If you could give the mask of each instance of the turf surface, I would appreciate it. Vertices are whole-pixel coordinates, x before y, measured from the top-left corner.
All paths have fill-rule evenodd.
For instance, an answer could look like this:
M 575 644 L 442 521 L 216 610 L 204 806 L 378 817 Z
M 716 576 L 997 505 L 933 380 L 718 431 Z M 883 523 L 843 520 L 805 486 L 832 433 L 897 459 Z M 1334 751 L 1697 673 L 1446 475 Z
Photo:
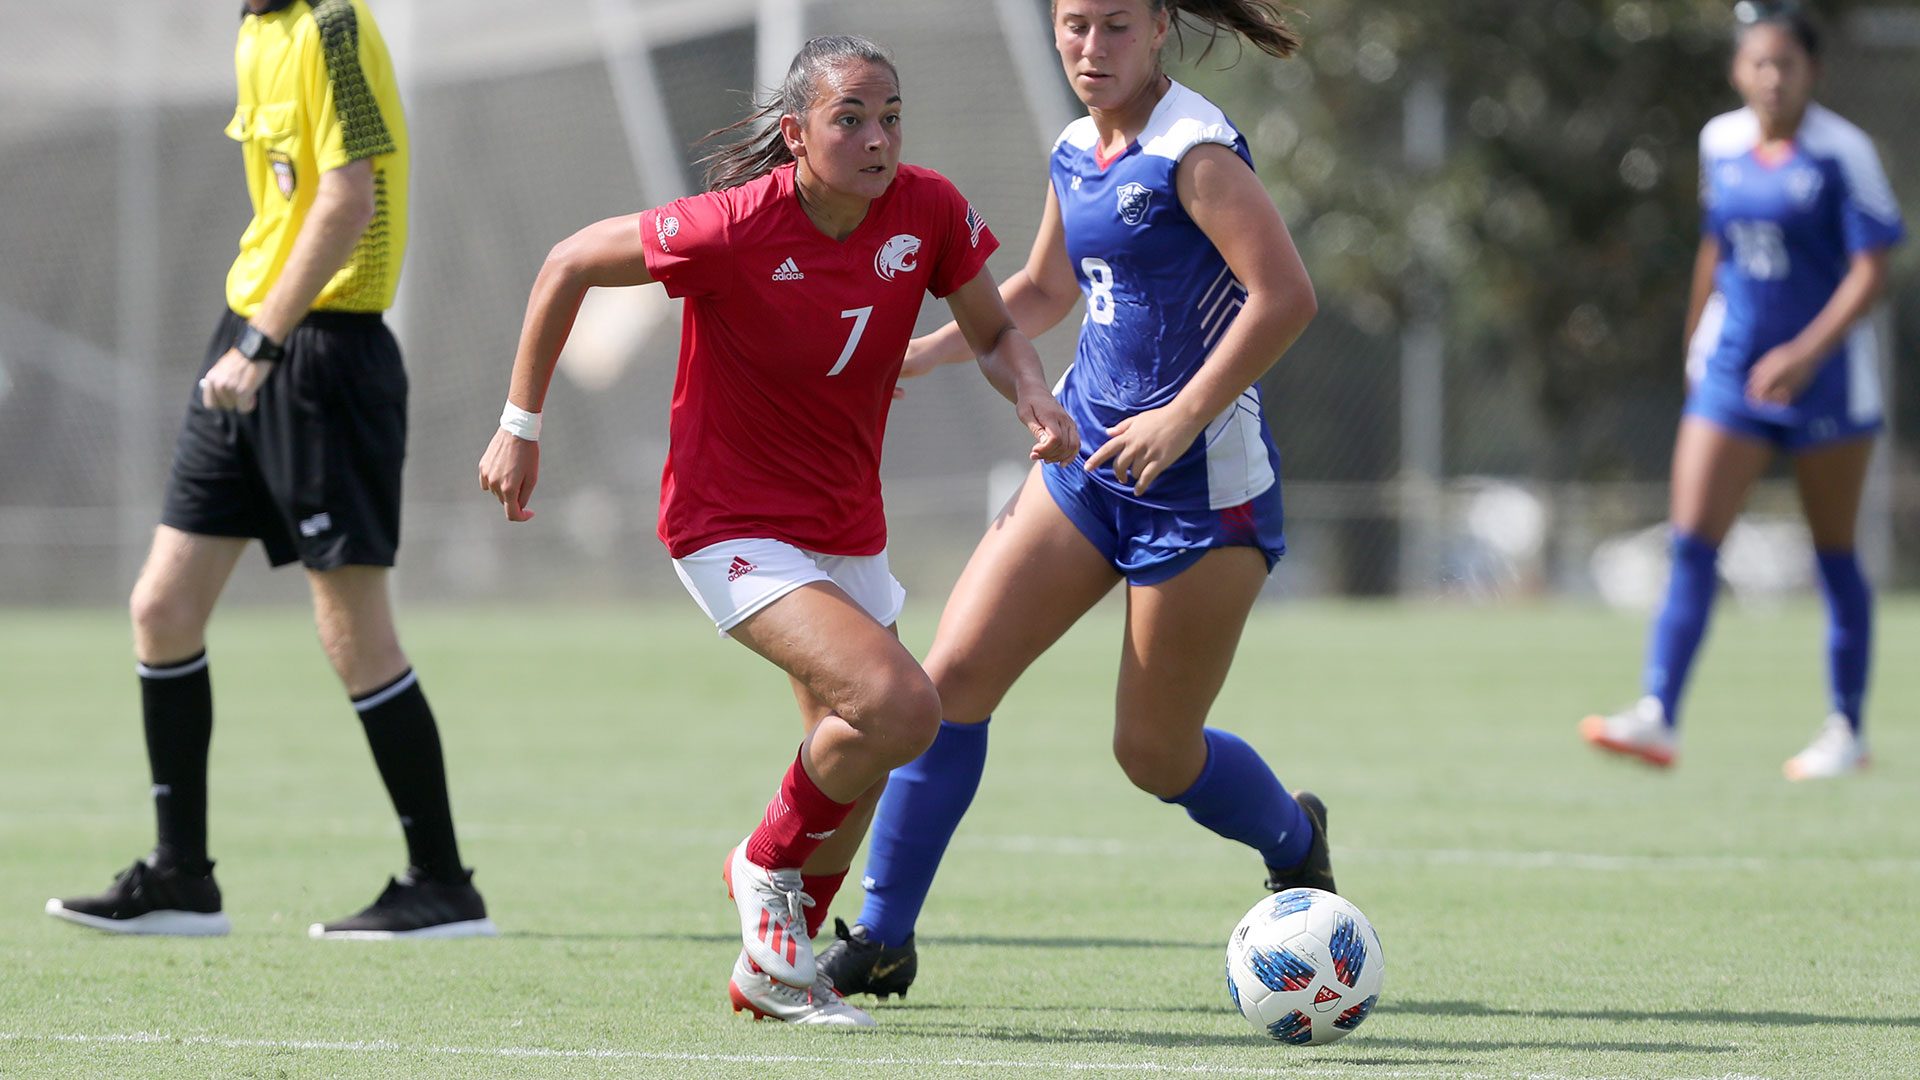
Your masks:
M 117 939 L 42 915 L 47 896 L 95 891 L 152 841 L 125 620 L 115 613 L 0 611 L 0 1077 L 952 1077 L 1805 1078 L 1920 1076 L 1920 728 L 1920 605 L 1883 604 L 1873 698 L 1876 771 L 1848 782 L 1790 786 L 1778 766 L 1810 737 L 1824 709 L 1820 614 L 1805 604 L 1766 613 L 1723 609 L 1695 681 L 1679 768 L 1664 774 L 1595 755 L 1573 734 L 1579 715 L 1632 697 L 1642 621 L 1574 607 L 1279 606 L 1258 611 L 1215 719 L 1260 746 L 1286 781 L 1326 796 L 1341 888 L 1371 916 L 1386 946 L 1387 986 L 1373 1018 L 1343 1044 L 1304 1050 L 1256 1040 L 1228 1003 L 1221 966 L 1225 934 L 1259 895 L 1257 860 L 1126 784 L 1107 752 L 1118 611 L 1103 607 L 1039 664 L 997 714 L 988 774 L 921 923 L 922 974 L 909 999 L 877 1006 L 878 1031 L 838 1034 L 747 1022 L 725 1006 L 736 931 L 718 874 L 722 855 L 757 819 L 797 737 L 784 679 L 704 626 L 690 604 L 647 611 L 405 612 L 402 631 L 443 724 L 463 842 L 503 935 L 495 940 L 379 945 L 306 941 L 306 924 L 357 910 L 402 863 L 402 846 L 360 734 L 299 611 L 238 610 L 221 614 L 210 637 L 218 709 L 212 768 L 212 843 L 234 935 L 211 941 Z M 903 627 L 909 644 L 925 645 L 933 612 L 915 611 Z M 859 895 L 851 884 L 834 911 L 852 917 Z

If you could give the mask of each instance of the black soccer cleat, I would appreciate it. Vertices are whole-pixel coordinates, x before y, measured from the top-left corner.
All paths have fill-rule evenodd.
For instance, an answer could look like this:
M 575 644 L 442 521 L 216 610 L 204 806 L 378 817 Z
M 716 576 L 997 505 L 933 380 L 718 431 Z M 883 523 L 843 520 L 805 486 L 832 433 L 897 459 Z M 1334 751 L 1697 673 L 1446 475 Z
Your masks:
M 310 925 L 310 939 L 359 940 L 385 940 L 495 936 L 498 930 L 488 917 L 483 899 L 471 883 L 472 870 L 466 870 L 457 882 L 440 882 L 426 877 L 423 871 L 411 867 L 399 877 L 391 879 L 377 900 L 356 915 L 336 922 Z
M 835 940 L 816 958 L 816 969 L 830 978 L 835 989 L 844 996 L 863 993 L 874 995 L 882 1000 L 894 994 L 904 998 L 917 973 L 917 954 L 912 934 L 899 946 L 888 946 L 870 939 L 867 926 L 856 925 L 850 931 L 842 919 L 835 918 Z
M 1312 824 L 1313 835 L 1307 853 L 1300 863 L 1293 867 L 1282 869 L 1269 866 L 1265 885 L 1272 893 L 1294 888 L 1312 888 L 1337 893 L 1330 863 L 1330 854 L 1327 836 L 1327 811 L 1323 801 L 1311 792 L 1302 790 L 1292 793 Z
M 205 873 L 196 874 L 177 867 L 156 866 L 150 854 L 120 873 L 105 892 L 92 896 L 47 900 L 45 907 L 46 914 L 109 933 L 176 936 L 220 936 L 230 933 L 230 922 L 222 911 L 221 893 L 213 878 L 209 861 Z

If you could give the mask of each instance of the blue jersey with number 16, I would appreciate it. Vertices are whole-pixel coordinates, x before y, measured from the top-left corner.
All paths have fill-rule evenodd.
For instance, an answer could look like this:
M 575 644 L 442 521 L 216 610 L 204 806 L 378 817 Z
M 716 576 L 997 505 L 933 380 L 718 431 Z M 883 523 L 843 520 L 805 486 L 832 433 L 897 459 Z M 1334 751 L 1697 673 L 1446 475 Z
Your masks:
M 1743 379 L 1748 368 L 1766 351 L 1798 335 L 1826 305 L 1847 272 L 1851 255 L 1892 247 L 1905 233 L 1899 208 L 1871 141 L 1857 127 L 1815 103 L 1807 111 L 1786 158 L 1764 161 L 1754 152 L 1761 139 L 1759 118 L 1748 108 L 1725 114 L 1708 123 L 1700 136 L 1704 233 L 1717 240 L 1722 254 L 1715 276 L 1715 289 L 1725 304 L 1702 323 L 1718 340 L 1700 342 L 1707 367 Z
M 1176 171 L 1186 152 L 1206 142 L 1230 147 L 1252 167 L 1246 141 L 1214 104 L 1174 81 L 1137 139 L 1112 159 L 1102 160 L 1092 118 L 1076 119 L 1057 140 L 1050 161 L 1051 182 L 1061 210 L 1067 251 L 1087 304 L 1075 361 L 1056 392 L 1081 429 L 1081 461 L 1107 441 L 1105 430 L 1126 417 L 1168 404 L 1192 377 L 1228 329 L 1248 294 L 1216 249 L 1182 206 L 1176 188 Z M 1103 468 L 1093 478 L 1115 495 L 1154 507 L 1223 509 L 1243 504 L 1275 484 L 1279 457 L 1265 425 L 1257 385 L 1211 422 L 1196 441 L 1140 498 Z

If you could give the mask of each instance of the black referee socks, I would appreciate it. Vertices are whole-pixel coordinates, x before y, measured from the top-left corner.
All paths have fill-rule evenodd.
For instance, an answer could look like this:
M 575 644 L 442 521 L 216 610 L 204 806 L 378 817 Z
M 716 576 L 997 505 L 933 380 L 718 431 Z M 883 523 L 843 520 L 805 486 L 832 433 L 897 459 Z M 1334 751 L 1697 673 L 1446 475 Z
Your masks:
M 141 686 L 143 720 L 158 830 L 157 862 L 198 875 L 207 873 L 207 771 L 212 722 L 212 697 L 205 649 L 191 657 L 158 665 L 136 664 Z
M 465 881 L 452 821 L 441 745 L 434 717 L 411 667 L 385 686 L 353 698 L 379 771 L 392 800 L 404 832 L 411 864 L 438 882 Z

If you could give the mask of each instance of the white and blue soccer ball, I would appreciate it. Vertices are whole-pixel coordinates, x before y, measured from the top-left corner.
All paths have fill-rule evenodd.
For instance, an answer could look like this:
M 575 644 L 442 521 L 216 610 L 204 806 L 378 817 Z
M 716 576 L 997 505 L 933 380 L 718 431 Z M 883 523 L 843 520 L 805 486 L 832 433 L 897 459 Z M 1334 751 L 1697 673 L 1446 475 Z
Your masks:
M 1307 887 L 1275 893 L 1256 904 L 1237 925 L 1227 943 L 1226 960 L 1227 985 L 1236 1007 L 1260 1035 L 1295 1045 L 1332 1043 L 1361 1025 L 1374 1008 L 1383 984 L 1384 967 L 1381 945 L 1369 921 L 1352 903 L 1332 893 Z

